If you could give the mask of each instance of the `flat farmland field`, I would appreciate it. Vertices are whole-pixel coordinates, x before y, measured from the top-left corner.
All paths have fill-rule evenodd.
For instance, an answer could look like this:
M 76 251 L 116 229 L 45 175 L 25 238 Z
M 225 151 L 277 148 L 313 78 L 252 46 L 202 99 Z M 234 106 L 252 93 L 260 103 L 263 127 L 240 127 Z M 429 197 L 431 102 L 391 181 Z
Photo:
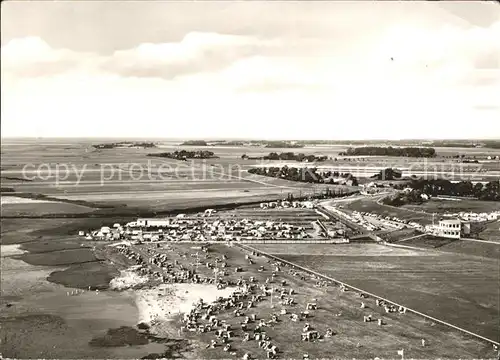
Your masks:
M 427 235 L 425 236 L 401 241 L 394 244 L 397 244 L 427 249 L 436 249 L 443 252 L 447 252 L 477 256 L 494 259 L 500 259 L 500 245 L 493 243 L 481 243 L 476 241 L 448 239 Z M 496 241 L 500 241 L 497 237 Z
M 1 198 L 1 216 L 33 216 L 49 214 L 81 214 L 93 212 L 95 209 L 75 204 L 61 202 L 33 200 L 32 199 L 22 198 L 11 196 L 5 196 Z
M 439 156 L 451 156 L 455 155 L 468 154 L 478 156 L 486 156 L 490 155 L 494 156 L 499 155 L 500 151 L 499 149 L 485 148 L 480 148 L 446 147 L 435 147 L 436 151 Z
M 14 189 L 15 192 L 29 194 L 42 194 L 58 199 L 87 202 L 89 206 L 98 207 L 102 205 L 125 206 L 132 208 L 145 208 L 156 211 L 196 206 L 271 200 L 290 192 L 298 195 L 314 191 L 317 186 L 250 174 L 246 170 L 253 161 L 242 162 L 241 155 L 250 151 L 268 153 L 263 148 L 205 148 L 216 153 L 220 158 L 214 159 L 181 161 L 147 156 L 149 153 L 191 148 L 170 146 L 156 149 L 124 148 L 97 150 L 91 147 L 91 143 L 85 142 L 72 144 L 52 142 L 38 144 L 35 140 L 33 144 L 2 144 L 2 187 Z
M 500 243 L 500 221 L 496 221 L 490 223 L 485 226 L 484 230 L 480 232 L 479 237 L 481 239 L 491 241 L 495 241 Z
M 156 211 L 200 205 L 221 204 L 225 202 L 240 203 L 251 201 L 263 201 L 291 192 L 295 195 L 311 192 L 328 186 L 294 182 L 250 174 L 246 171 L 253 166 L 261 166 L 263 162 L 256 160 L 241 160 L 243 154 L 256 157 L 270 153 L 290 151 L 329 156 L 338 160 L 330 160 L 318 165 L 355 174 L 373 175 L 381 169 L 394 166 L 404 169 L 430 169 L 439 173 L 454 171 L 458 165 L 445 158 L 438 158 L 429 160 L 387 157 L 338 157 L 339 152 L 344 151 L 348 146 L 309 146 L 299 149 L 279 149 L 256 147 L 234 147 L 216 146 L 202 147 L 178 146 L 174 141 L 162 141 L 157 148 L 148 149 L 138 148 L 120 148 L 97 150 L 91 145 L 111 140 L 95 139 L 59 140 L 25 140 L 2 142 L 2 187 L 11 188 L 20 193 L 42 194 L 71 201 L 84 201 L 95 207 L 106 205 L 134 208 L 148 208 Z M 211 150 L 220 158 L 183 161 L 147 156 L 151 153 L 180 150 Z M 461 169 L 466 173 L 476 173 L 474 165 Z M 498 164 L 489 162 L 489 170 L 495 170 Z M 283 161 L 265 162 L 279 167 Z M 297 161 L 293 166 L 303 166 Z M 335 190 L 340 190 L 341 186 L 335 186 Z M 489 176 L 487 172 L 480 175 Z M 342 187 L 344 191 L 350 188 Z
M 431 250 L 411 250 L 396 248 L 388 248 L 378 244 L 341 245 L 333 246 L 296 244 L 292 247 L 268 244 L 255 247 L 285 259 L 404 305 L 429 315 L 448 322 L 496 341 L 500 339 L 500 321 L 499 312 L 500 295 L 498 289 L 500 259 L 496 258 L 489 258 L 458 253 L 442 252 Z

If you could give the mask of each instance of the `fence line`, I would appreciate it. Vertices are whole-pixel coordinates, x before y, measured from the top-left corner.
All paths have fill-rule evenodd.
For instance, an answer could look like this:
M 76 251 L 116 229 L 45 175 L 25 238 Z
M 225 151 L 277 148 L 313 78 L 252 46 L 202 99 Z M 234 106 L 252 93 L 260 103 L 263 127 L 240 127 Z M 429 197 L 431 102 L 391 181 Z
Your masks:
M 437 323 L 447 326 L 487 342 L 496 346 L 500 346 L 499 342 L 487 338 L 454 325 L 442 320 L 437 319 L 413 309 L 407 307 L 403 305 L 382 297 L 355 287 L 343 282 L 299 265 L 288 261 L 276 256 L 254 248 L 250 246 L 242 245 L 235 243 L 238 247 L 248 251 L 254 251 L 269 258 L 288 264 L 288 265 L 306 272 L 313 274 L 322 278 L 355 290 L 368 295 L 372 297 L 392 304 L 398 306 L 404 307 L 408 311 Z
M 206 244 L 225 244 L 229 243 L 234 244 L 238 243 L 245 244 L 340 244 L 349 243 L 349 239 L 337 238 L 335 239 L 316 239 L 306 240 L 266 239 L 240 240 L 236 241 L 216 240 L 170 240 L 148 241 L 142 241 L 149 244 L 166 243 L 171 243 L 173 244 L 180 243 L 199 244 L 200 246 Z
M 251 244 L 338 244 L 347 243 L 350 241 L 347 239 L 343 239 L 340 238 L 336 239 L 314 240 L 240 240 L 236 243 Z

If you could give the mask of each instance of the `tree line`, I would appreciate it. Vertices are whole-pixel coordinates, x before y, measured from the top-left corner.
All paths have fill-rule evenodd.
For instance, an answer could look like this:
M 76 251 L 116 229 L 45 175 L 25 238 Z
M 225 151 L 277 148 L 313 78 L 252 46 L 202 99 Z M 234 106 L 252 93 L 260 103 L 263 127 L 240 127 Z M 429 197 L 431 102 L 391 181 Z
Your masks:
M 218 158 L 212 151 L 202 150 L 191 151 L 183 150 L 177 150 L 173 152 L 153 153 L 149 154 L 146 156 L 158 157 L 169 158 L 178 160 L 197 159 L 209 159 Z
M 297 142 L 277 140 L 260 140 L 240 141 L 236 141 L 218 140 L 216 141 L 211 141 L 212 145 L 220 145 L 243 146 L 247 145 L 254 146 L 261 146 L 267 148 L 301 148 L 305 145 Z M 182 146 L 211 146 L 211 144 L 205 140 L 187 140 L 180 144 Z
M 213 146 L 245 146 L 246 144 L 245 142 L 241 141 L 235 141 L 217 140 L 219 141 L 215 141 L 209 145 Z
M 302 144 L 297 143 L 288 141 L 263 141 L 264 145 L 264 147 L 269 148 L 301 148 L 305 146 Z
M 387 147 L 367 146 L 365 147 L 349 148 L 344 152 L 342 152 L 338 155 L 343 156 L 390 156 L 405 157 L 428 158 L 435 157 L 436 153 L 435 149 L 430 147 Z
M 487 148 L 496 149 L 500 149 L 500 140 L 493 140 L 489 141 L 484 141 L 484 142 L 483 146 Z
M 208 146 L 208 143 L 204 140 L 188 140 L 180 144 L 180 146 Z
M 339 178 L 343 180 L 340 182 L 346 183 L 351 180 L 351 186 L 358 186 L 358 180 L 351 173 L 341 173 L 337 171 L 318 171 L 318 169 L 314 167 L 290 167 L 286 166 L 280 167 L 256 167 L 248 170 L 250 173 L 264 176 L 280 178 L 282 179 L 299 182 L 313 183 L 334 184 L 339 184 Z
M 349 191 L 342 188 L 335 190 L 332 189 L 328 188 L 317 191 L 312 194 L 303 194 L 295 195 L 292 193 L 288 193 L 285 200 L 290 202 L 297 201 L 304 201 L 318 199 L 324 199 L 331 198 L 342 197 L 354 194 L 360 191 Z
M 92 145 L 94 148 L 99 149 L 110 149 L 118 147 L 134 147 L 151 148 L 156 147 L 156 144 L 152 142 L 131 142 L 123 141 L 125 142 L 105 143 Z
M 303 161 L 312 162 L 320 162 L 325 161 L 329 158 L 326 156 L 317 156 L 312 154 L 308 155 L 301 153 L 297 154 L 293 152 L 284 152 L 280 153 L 272 152 L 267 155 L 258 157 L 251 157 L 244 153 L 241 157 L 242 159 L 259 160 L 273 160 L 292 161 L 305 162 Z
M 393 187 L 401 189 L 408 186 L 412 191 L 403 193 L 399 193 L 396 197 L 386 199 L 385 203 L 396 206 L 402 205 L 408 203 L 422 203 L 426 199 L 421 195 L 436 196 L 444 195 L 449 196 L 469 197 L 487 201 L 500 201 L 500 180 L 491 181 L 485 184 L 479 183 L 474 184 L 470 181 L 462 181 L 455 183 L 445 179 L 416 179 L 411 181 L 408 185 L 402 184 L 398 184 Z

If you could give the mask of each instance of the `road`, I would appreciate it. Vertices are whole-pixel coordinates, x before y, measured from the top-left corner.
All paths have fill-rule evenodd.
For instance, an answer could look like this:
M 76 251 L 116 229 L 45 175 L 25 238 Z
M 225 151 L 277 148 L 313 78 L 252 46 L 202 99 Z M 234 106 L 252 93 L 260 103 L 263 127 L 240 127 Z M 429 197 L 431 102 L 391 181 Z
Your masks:
M 474 242 L 487 243 L 496 245 L 500 246 L 500 242 L 484 240 L 477 239 L 465 238 L 460 238 L 461 241 L 469 241 Z

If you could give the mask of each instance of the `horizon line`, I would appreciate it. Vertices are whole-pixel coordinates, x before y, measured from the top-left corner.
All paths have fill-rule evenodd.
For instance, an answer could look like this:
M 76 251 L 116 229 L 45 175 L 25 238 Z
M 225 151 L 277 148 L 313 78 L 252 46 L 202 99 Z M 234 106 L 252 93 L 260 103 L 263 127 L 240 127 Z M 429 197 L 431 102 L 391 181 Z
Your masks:
M 208 141 L 214 140 L 237 141 L 320 141 L 500 141 L 500 137 L 491 137 L 451 138 L 400 138 L 396 139 L 382 138 L 365 138 L 361 139 L 351 138 L 334 139 L 318 138 L 305 139 L 295 138 L 290 139 L 282 138 L 257 138 L 235 137 L 166 137 L 144 136 L 63 136 L 10 136 L 0 136 L 0 139 L 139 139 L 143 140 L 148 139 L 153 140 L 194 140 L 199 141 L 203 140 Z

